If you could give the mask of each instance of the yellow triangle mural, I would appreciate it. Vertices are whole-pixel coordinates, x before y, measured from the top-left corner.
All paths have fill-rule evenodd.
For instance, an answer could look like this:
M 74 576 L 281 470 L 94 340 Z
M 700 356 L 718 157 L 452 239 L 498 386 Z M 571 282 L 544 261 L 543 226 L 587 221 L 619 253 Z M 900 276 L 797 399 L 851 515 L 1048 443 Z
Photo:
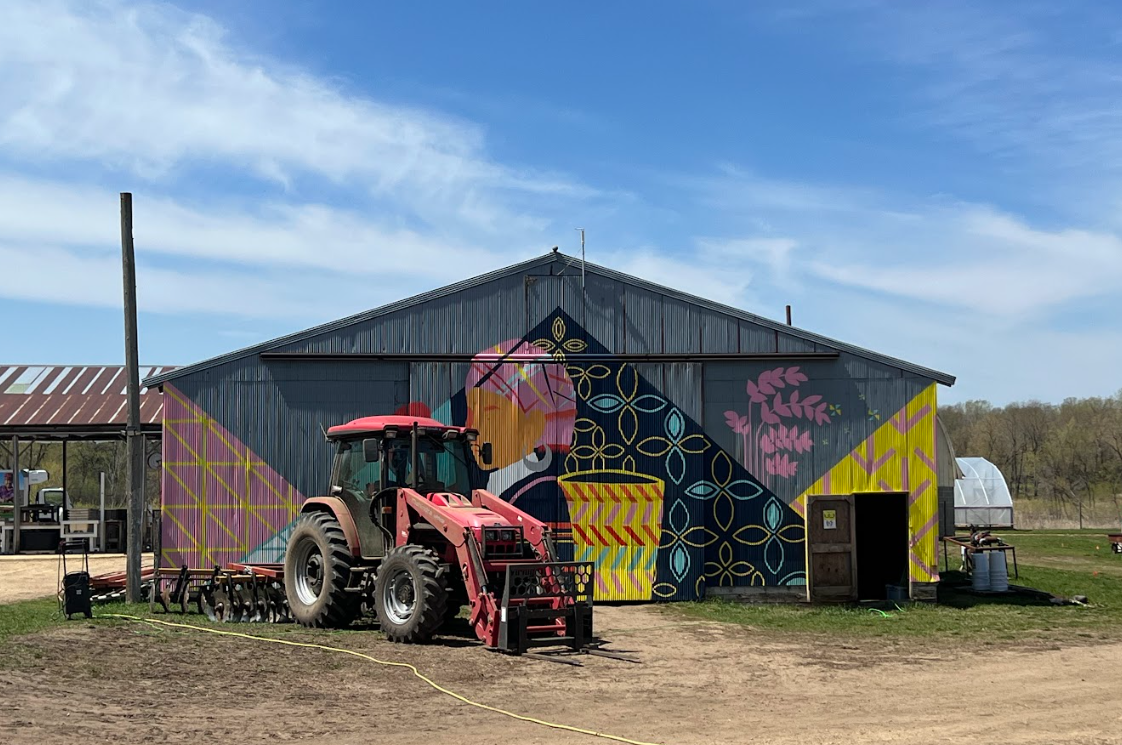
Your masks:
M 936 385 L 932 384 L 879 427 L 876 431 L 797 498 L 791 506 L 806 518 L 806 497 L 814 495 L 864 493 L 871 492 L 906 492 L 909 496 L 910 576 L 913 582 L 935 582 L 939 579 L 936 549 L 938 515 L 937 478 L 935 462 Z

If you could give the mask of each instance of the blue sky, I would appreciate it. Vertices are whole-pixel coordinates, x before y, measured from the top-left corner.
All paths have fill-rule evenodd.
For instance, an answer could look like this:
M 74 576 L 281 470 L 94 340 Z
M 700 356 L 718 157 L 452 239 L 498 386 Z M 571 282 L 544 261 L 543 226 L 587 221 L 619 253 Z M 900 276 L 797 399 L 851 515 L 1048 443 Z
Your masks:
M 554 246 L 578 252 L 577 225 L 587 228 L 590 260 L 778 319 L 789 302 L 799 326 L 958 375 L 942 402 L 984 397 L 996 402 L 1113 394 L 1122 385 L 1122 12 L 1112 3 L 703 2 L 496 4 L 202 2 L 183 5 L 51 1 L 8 5 L 0 32 L 0 315 L 20 339 L 4 356 L 30 363 L 114 363 L 122 356 L 117 192 L 134 191 L 143 363 L 184 364 L 532 257 Z

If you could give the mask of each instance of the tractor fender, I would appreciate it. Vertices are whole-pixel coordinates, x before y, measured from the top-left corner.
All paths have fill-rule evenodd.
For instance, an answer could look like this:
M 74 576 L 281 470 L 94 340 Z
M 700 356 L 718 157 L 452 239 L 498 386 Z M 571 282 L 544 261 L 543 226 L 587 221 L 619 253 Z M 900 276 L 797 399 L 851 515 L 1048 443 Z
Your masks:
M 306 500 L 301 507 L 300 513 L 319 511 L 329 512 L 334 516 L 343 532 L 349 548 L 353 556 L 357 557 L 361 556 L 361 548 L 357 528 L 351 514 L 342 499 L 335 497 L 314 497 Z

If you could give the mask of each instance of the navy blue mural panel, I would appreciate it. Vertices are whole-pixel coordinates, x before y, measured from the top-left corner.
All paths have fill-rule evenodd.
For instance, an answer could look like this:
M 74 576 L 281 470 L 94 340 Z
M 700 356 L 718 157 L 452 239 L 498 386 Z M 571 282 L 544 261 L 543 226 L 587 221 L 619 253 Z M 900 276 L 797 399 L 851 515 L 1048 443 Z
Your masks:
M 682 392 L 683 401 L 674 402 L 626 362 L 566 364 L 566 372 L 572 382 L 576 405 L 572 444 L 557 477 L 582 473 L 584 480 L 603 477 L 614 488 L 622 477 L 632 475 L 637 484 L 649 479 L 662 486 L 656 570 L 650 593 L 656 598 L 685 599 L 702 597 L 707 585 L 795 585 L 805 582 L 802 519 L 738 463 L 735 457 L 707 436 L 697 418 L 701 410 L 699 365 L 666 365 L 664 383 Z M 608 354 L 607 350 L 565 313 L 557 312 L 525 337 L 525 342 L 562 360 L 568 354 Z M 559 518 L 574 525 L 574 545 L 580 544 L 579 526 L 566 501 L 558 501 Z M 597 536 L 613 532 L 607 520 L 603 526 L 583 526 Z M 615 565 L 600 569 L 611 577 L 630 567 Z M 631 551 L 631 562 L 641 552 Z M 617 533 L 628 526 L 614 525 Z
M 715 362 L 705 365 L 705 418 L 708 434 L 785 502 L 792 502 L 878 428 L 907 401 L 922 392 L 930 381 L 883 373 L 871 378 L 866 364 L 858 371 L 866 377 L 855 377 L 847 355 L 836 360 L 803 362 L 779 365 L 756 362 Z

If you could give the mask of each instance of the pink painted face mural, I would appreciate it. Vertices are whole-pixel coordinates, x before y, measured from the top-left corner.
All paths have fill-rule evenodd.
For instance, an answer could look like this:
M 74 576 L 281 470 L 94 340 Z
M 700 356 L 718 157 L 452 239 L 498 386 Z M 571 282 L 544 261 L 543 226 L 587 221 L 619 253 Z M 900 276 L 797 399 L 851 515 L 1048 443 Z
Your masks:
M 473 360 L 465 383 L 469 425 L 479 430 L 481 441 L 493 443 L 493 461 L 491 468 L 501 470 L 523 464 L 530 470 L 546 470 L 554 453 L 566 453 L 571 446 L 576 412 L 574 386 L 563 364 L 557 363 L 543 349 L 519 340 L 508 340 L 479 353 Z

